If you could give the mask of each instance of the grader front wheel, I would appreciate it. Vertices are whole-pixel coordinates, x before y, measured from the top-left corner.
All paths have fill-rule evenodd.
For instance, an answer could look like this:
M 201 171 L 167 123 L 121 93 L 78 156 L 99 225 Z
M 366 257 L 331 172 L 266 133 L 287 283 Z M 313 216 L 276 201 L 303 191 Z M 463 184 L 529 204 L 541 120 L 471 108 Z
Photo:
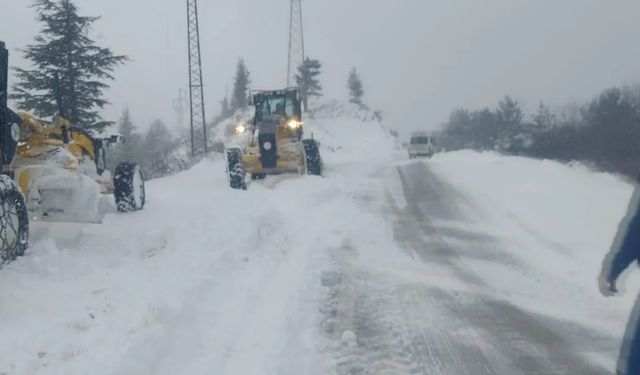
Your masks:
M 245 178 L 245 172 L 244 165 L 242 161 L 242 151 L 238 148 L 230 148 L 226 150 L 227 166 L 227 173 L 229 184 L 232 189 L 245 190 L 247 189 Z
M 146 200 L 144 180 L 139 167 L 135 162 L 124 162 L 119 164 L 116 168 L 114 179 L 114 195 L 118 212 L 129 212 L 142 210 L 145 204 Z
M 308 175 L 323 176 L 323 162 L 321 157 L 318 143 L 313 139 L 308 139 L 303 141 L 306 171 Z
M 23 255 L 28 245 L 29 225 L 27 209 L 22 194 L 14 181 L 6 175 L 0 175 L 0 264 L 10 262 Z

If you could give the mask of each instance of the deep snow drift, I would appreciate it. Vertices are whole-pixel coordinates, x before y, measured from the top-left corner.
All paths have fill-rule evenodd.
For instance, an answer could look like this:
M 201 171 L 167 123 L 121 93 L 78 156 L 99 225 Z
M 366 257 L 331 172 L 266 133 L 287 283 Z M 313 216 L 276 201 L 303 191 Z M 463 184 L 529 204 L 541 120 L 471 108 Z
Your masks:
M 329 102 L 305 119 L 306 132 L 321 142 L 326 168 L 326 177 L 282 176 L 251 183 L 248 191 L 233 191 L 226 184 L 224 161 L 215 157 L 175 176 L 148 182 L 146 210 L 126 215 L 108 214 L 101 225 L 36 224 L 32 231 L 33 242 L 26 256 L 0 270 L 0 374 L 339 374 L 362 340 L 362 327 L 352 326 L 354 310 L 338 308 L 356 292 L 348 282 L 356 271 L 370 283 L 359 293 L 371 293 L 406 282 L 444 289 L 467 288 L 462 282 L 407 254 L 394 237 L 394 221 L 388 210 L 389 199 L 399 206 L 411 204 L 404 199 L 396 167 L 423 162 L 465 196 L 466 222 L 435 222 L 442 229 L 461 227 L 500 238 L 501 248 L 519 260 L 517 265 L 482 261 L 482 254 L 462 260 L 489 284 L 499 298 L 544 315 L 580 322 L 597 330 L 611 330 L 619 338 L 640 278 L 632 276 L 625 296 L 607 301 L 597 294 L 595 279 L 632 189 L 630 185 L 616 177 L 558 163 L 469 152 L 442 154 L 429 161 L 409 161 L 386 130 L 371 113 L 350 105 Z M 347 296 L 336 302 L 330 294 L 336 283 L 346 283 Z M 411 320 L 426 325 L 438 317 L 418 314 Z M 599 360 L 611 368 L 614 357 L 608 352 Z M 403 324 L 401 320 L 388 322 L 389 326 Z

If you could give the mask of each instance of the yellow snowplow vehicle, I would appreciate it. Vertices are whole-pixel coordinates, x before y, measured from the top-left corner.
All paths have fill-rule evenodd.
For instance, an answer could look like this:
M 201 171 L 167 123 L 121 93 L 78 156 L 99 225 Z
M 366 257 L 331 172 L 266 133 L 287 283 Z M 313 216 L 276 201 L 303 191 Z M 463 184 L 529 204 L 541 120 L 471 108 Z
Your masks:
M 255 105 L 255 112 L 251 126 L 252 135 L 249 145 L 244 148 L 234 147 L 226 148 L 227 173 L 230 187 L 236 189 L 247 189 L 246 174 L 250 175 L 252 179 L 262 179 L 269 175 L 291 173 L 316 175 L 321 176 L 323 172 L 323 165 L 318 143 L 313 139 L 303 139 L 303 128 L 301 104 L 297 87 L 281 90 L 252 92 L 251 104 Z M 240 124 L 237 129 L 238 133 L 248 130 Z
M 131 162 L 122 163 L 117 166 L 114 180 L 106 169 L 106 145 L 117 142 L 117 136 L 102 139 L 93 137 L 85 130 L 71 125 L 66 119 L 59 117 L 53 123 L 48 124 L 28 114 L 19 113 L 20 135 L 16 155 L 11 165 L 15 180 L 26 198 L 26 205 L 32 218 L 45 221 L 82 222 L 96 222 L 99 218 L 99 200 L 103 194 L 114 194 L 118 211 L 123 212 L 139 210 L 143 208 L 145 201 L 144 181 L 138 165 Z
M 2 173 L 0 177 L 0 265 L 24 254 L 28 244 L 29 228 L 29 218 L 45 221 L 97 222 L 99 202 L 102 194 L 113 193 L 118 211 L 123 212 L 143 209 L 145 201 L 144 181 L 137 163 L 125 162 L 116 167 L 114 179 L 110 179 L 110 172 L 106 171 L 105 147 L 119 137 L 95 138 L 83 129 L 72 126 L 64 117 L 57 117 L 51 124 L 24 113 L 16 114 L 7 107 L 8 71 L 8 53 L 3 42 L 0 42 L 0 156 L 2 160 Z

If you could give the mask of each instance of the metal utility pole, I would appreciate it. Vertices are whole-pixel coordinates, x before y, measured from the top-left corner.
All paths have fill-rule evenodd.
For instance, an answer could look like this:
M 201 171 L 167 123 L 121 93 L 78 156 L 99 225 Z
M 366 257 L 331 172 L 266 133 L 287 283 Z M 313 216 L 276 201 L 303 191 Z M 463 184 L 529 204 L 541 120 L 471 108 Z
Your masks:
M 188 41 L 189 73 L 189 89 L 191 140 L 192 156 L 197 157 L 196 140 L 196 132 L 202 129 L 203 140 L 203 151 L 206 156 L 208 150 L 207 143 L 206 122 L 204 100 L 202 68 L 198 16 L 198 11 L 197 0 L 187 0 Z
M 289 44 L 287 78 L 287 86 L 289 87 L 296 84 L 296 80 L 297 68 L 303 63 L 305 58 L 304 43 L 304 36 L 301 0 L 291 0 L 289 42 Z
M 0 125 L 4 126 L 7 124 L 8 120 L 8 76 L 9 67 L 8 63 L 9 53 L 5 46 L 4 42 L 0 41 Z

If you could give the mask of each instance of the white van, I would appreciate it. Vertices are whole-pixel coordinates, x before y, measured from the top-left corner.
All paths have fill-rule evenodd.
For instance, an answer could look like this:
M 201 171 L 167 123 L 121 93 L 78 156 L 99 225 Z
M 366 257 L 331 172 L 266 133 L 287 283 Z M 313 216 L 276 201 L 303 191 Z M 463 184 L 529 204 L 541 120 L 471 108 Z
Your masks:
M 410 143 L 408 147 L 409 156 L 411 159 L 419 157 L 427 157 L 429 158 L 433 156 L 436 150 L 436 146 L 433 137 L 426 132 L 414 132 L 411 136 Z

